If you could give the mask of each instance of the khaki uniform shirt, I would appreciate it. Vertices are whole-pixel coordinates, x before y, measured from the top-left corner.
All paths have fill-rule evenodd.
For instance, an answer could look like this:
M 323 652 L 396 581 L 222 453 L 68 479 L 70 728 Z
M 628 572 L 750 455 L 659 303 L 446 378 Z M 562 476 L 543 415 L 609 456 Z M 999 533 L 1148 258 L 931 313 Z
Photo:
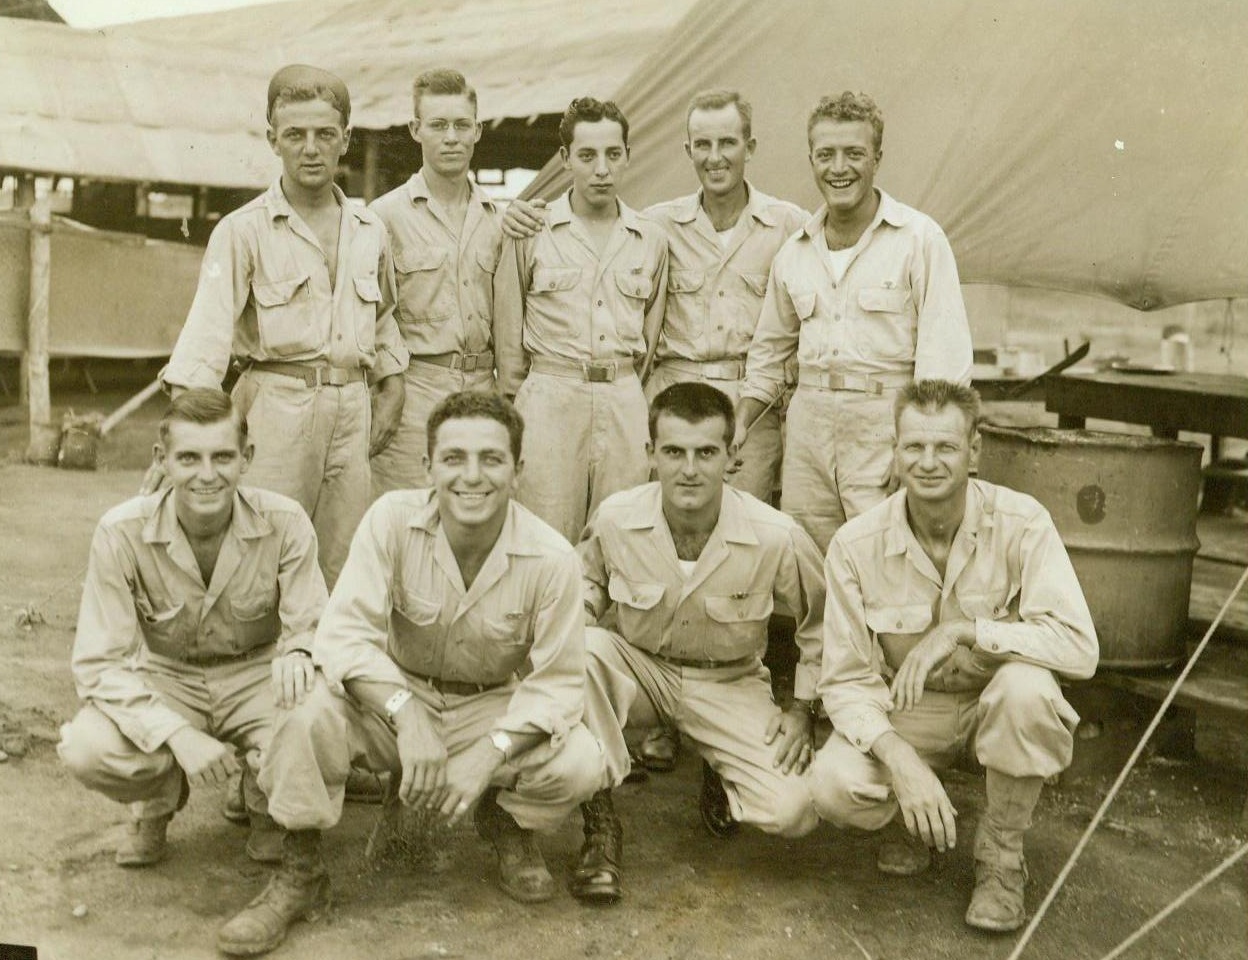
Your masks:
M 578 547 L 584 575 L 587 608 L 600 619 L 611 603 L 615 604 L 620 634 L 630 644 L 648 652 L 682 659 L 729 661 L 765 652 L 769 617 L 777 605 L 798 620 L 796 638 L 800 656 L 795 678 L 795 697 L 813 700 L 819 669 L 824 592 L 818 549 L 797 522 L 749 495 L 725 485 L 719 520 L 688 579 L 683 573 L 663 510 L 660 483 L 652 482 L 607 497 L 589 522 Z
M 664 318 L 656 355 L 657 361 L 672 358 L 697 362 L 744 358 L 756 328 L 773 259 L 786 240 L 805 224 L 809 215 L 796 205 L 769 196 L 747 184 L 748 201 L 724 248 L 706 211 L 701 207 L 702 191 L 646 209 L 642 216 L 659 224 L 667 237 L 669 257 L 668 283 Z
M 313 634 L 326 600 L 326 587 L 317 562 L 316 540 L 310 520 L 296 501 L 269 491 L 241 486 L 235 494 L 233 513 L 209 584 L 205 584 L 190 544 L 177 519 L 172 489 L 130 500 L 110 510 L 98 524 L 91 548 L 72 657 L 72 669 L 79 696 L 99 707 L 142 751 L 151 753 L 188 722 L 164 702 L 142 677 L 142 664 L 149 653 L 188 664 L 241 654 L 275 644 L 278 655 L 294 649 L 312 650 Z
M 602 255 L 572 212 L 569 193 L 551 203 L 539 234 L 524 241 L 505 240 L 496 298 L 496 355 L 501 389 L 514 396 L 527 373 L 529 354 L 577 362 L 632 359 L 641 371 L 653 355 L 663 315 L 668 261 L 666 242 L 659 227 L 619 201 L 619 215 Z
M 795 352 L 799 366 L 839 375 L 934 378 L 969 384 L 972 361 L 972 343 L 954 256 L 944 233 L 932 219 L 881 191 L 877 215 L 862 237 L 840 283 L 830 266 L 823 228 L 827 207 L 821 207 L 807 225 L 787 242 L 775 258 L 756 333 L 749 350 L 743 396 L 769 403 L 785 385 L 785 365 Z
M 368 368 L 373 382 L 406 369 L 409 359 L 393 317 L 393 273 L 385 228 L 375 214 L 349 200 L 334 186 L 342 216 L 336 275 L 331 285 L 327 259 L 311 230 L 291 207 L 278 180 L 264 194 L 223 218 L 211 234 L 201 268 L 198 287 L 185 324 L 161 378 L 164 383 L 184 387 L 220 387 L 232 356 L 244 361 L 300 362 L 346 368 Z
M 904 489 L 840 528 L 830 544 L 826 560 L 827 600 L 820 695 L 835 728 L 860 750 L 868 752 L 878 737 L 892 728 L 887 715 L 893 709 L 887 679 L 934 624 L 952 620 L 973 620 L 977 637 L 972 656 L 1029 662 L 1073 679 L 1086 679 L 1094 673 L 1098 658 L 1097 640 L 1087 604 L 1065 549 L 1047 511 L 1032 497 L 974 478 L 968 484 L 966 512 L 951 549 L 943 580 L 914 536 L 907 519 Z
M 498 539 L 470 588 L 465 588 L 460 569 L 442 527 L 433 490 L 388 492 L 369 509 L 358 528 L 346 563 L 317 632 L 314 657 L 332 686 L 356 679 L 406 685 L 410 675 L 492 685 L 519 680 L 505 714 L 495 724 L 495 729 L 516 732 L 542 731 L 560 739 L 581 718 L 584 699 L 585 645 L 580 570 L 571 545 L 513 499 Z
M 502 247 L 501 210 L 472 183 L 463 228 L 458 231 L 430 193 L 422 173 L 418 172 L 405 184 L 375 200 L 369 207 L 383 222 L 389 234 L 397 283 L 396 321 L 412 357 L 458 352 L 475 354 L 493 349 L 494 282 Z

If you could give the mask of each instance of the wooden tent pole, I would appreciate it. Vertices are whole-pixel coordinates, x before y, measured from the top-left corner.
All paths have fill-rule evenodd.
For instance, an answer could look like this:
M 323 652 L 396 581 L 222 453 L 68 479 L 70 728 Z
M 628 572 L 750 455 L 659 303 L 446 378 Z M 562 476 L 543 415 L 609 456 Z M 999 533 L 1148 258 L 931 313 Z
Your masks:
M 51 277 L 51 197 L 43 197 L 36 199 L 30 210 L 30 273 L 27 321 L 27 341 L 24 366 L 28 393 L 30 440 L 26 457 L 32 463 L 55 464 L 61 431 L 52 424 L 49 371 L 49 300 Z

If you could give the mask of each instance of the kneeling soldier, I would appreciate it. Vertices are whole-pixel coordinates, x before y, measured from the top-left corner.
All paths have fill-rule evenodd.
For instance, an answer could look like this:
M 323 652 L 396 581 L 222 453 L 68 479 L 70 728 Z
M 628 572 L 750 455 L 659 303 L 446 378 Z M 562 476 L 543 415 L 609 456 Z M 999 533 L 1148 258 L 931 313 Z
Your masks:
M 62 730 L 59 754 L 74 776 L 91 788 L 132 807 L 131 828 L 115 854 L 119 865 L 136 868 L 160 861 L 166 853 L 166 831 L 173 814 L 185 804 L 191 784 L 223 783 L 238 768 L 235 751 L 252 760 L 268 746 L 276 707 L 303 698 L 313 675 L 310 652 L 315 626 L 326 599 L 311 522 L 298 503 L 276 493 L 239 485 L 253 457 L 246 422 L 220 390 L 197 388 L 180 393 L 160 425 L 156 457 L 172 485 L 157 494 L 137 497 L 109 511 L 98 525 L 92 545 L 73 652 L 73 674 L 85 706 Z M 280 858 L 281 832 L 266 813 L 267 802 L 250 775 L 243 778 L 252 831 L 246 849 L 253 860 L 273 863 Z
M 310 697 L 280 718 L 260 775 L 274 818 L 288 830 L 281 867 L 264 892 L 220 930 L 218 944 L 225 953 L 254 956 L 280 944 L 291 922 L 317 913 L 328 900 L 329 880 L 321 852 L 321 833 L 341 817 L 346 779 L 352 764 L 392 775 L 401 801 L 456 824 L 476 802 L 476 828 L 497 849 L 502 889 L 520 902 L 547 901 L 556 891 L 532 832 L 552 829 L 605 782 L 602 749 L 581 720 L 585 690 L 585 653 L 580 571 L 575 552 L 563 538 L 512 499 L 519 475 L 523 422 L 511 404 L 495 393 L 453 393 L 432 410 L 427 429 L 431 489 L 385 493 L 366 513 L 316 635 L 314 654 L 319 671 Z
M 884 873 L 909 875 L 927 868 L 931 846 L 943 851 L 955 846 L 956 812 L 934 771 L 965 753 L 971 753 L 987 770 L 987 804 L 974 839 L 976 885 L 965 917 L 969 925 L 991 931 L 1013 931 L 1025 921 L 1023 836 L 1045 779 L 1069 765 L 1077 716 L 1059 689 L 1056 675 L 1079 680 L 1093 675 L 1099 652 L 1090 614 L 1065 549 L 1048 513 L 1029 496 L 968 476 L 979 453 L 979 397 L 972 388 L 929 379 L 902 387 L 897 398 L 894 467 L 903 489 L 838 529 L 826 558 L 827 598 L 820 694 L 836 729 L 811 767 L 811 786 L 820 815 L 838 825 L 877 830 L 896 822 L 876 861 Z

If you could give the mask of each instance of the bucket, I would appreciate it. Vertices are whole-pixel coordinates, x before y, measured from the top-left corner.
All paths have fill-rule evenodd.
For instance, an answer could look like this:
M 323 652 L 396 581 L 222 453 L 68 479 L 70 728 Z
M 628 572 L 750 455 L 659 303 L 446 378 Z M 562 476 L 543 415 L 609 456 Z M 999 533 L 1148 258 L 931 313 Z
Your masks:
M 979 477 L 1031 495 L 1047 508 L 1066 547 L 1088 603 L 1098 635 L 1101 666 L 1123 668 L 1161 668 L 1184 658 L 1193 563 L 1199 545 L 1196 530 L 1202 448 L 1197 444 L 1145 436 L 1046 428 L 1014 428 L 984 425 Z

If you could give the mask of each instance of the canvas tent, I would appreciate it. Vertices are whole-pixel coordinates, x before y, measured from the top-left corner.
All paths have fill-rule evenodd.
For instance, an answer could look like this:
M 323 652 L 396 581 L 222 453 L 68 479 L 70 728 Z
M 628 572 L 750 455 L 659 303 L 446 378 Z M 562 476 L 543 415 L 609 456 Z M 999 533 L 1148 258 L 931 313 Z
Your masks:
M 941 0 L 858 0 L 702 0 L 617 91 L 633 128 L 627 196 L 636 206 L 690 192 L 697 185 L 682 148 L 686 102 L 697 90 L 718 86 L 738 87 L 752 102 L 759 149 L 747 172 L 764 189 L 812 208 L 819 202 L 806 158 L 805 117 L 820 95 L 848 89 L 872 94 L 887 118 L 880 186 L 935 217 L 950 236 L 964 281 L 1091 293 L 1146 310 L 1188 301 L 1248 296 L 1248 5 L 1238 0 Z M 529 192 L 552 196 L 564 183 L 553 162 Z

